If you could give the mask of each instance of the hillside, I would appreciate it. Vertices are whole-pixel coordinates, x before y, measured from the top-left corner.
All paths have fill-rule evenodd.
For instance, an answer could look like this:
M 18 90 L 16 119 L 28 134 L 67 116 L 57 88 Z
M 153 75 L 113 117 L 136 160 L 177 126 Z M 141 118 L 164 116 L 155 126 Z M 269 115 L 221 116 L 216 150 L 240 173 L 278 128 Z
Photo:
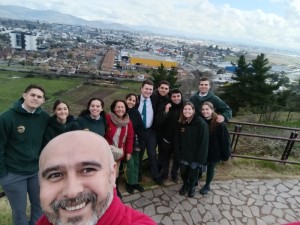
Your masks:
M 24 7 L 8 5 L 0 5 L 0 18 L 6 18 L 18 20 L 27 20 L 44 22 L 51 23 L 60 23 L 74 25 L 78 25 L 94 27 L 104 29 L 130 30 L 131 29 L 120 24 L 114 23 L 109 23 L 101 21 L 91 21 L 79 18 L 72 15 L 50 10 L 42 10 L 32 9 Z

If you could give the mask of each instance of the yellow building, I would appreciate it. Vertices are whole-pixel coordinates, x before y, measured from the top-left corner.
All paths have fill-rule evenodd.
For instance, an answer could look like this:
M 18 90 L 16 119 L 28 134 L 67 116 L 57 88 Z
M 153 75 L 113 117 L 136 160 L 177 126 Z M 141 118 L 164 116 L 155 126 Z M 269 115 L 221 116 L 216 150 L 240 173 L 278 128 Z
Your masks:
M 162 64 L 163 64 L 165 68 L 177 67 L 177 62 L 171 59 L 157 55 L 151 54 L 147 52 L 135 51 L 136 52 L 132 52 L 128 53 L 129 61 L 131 65 L 137 65 L 151 67 L 158 67 Z

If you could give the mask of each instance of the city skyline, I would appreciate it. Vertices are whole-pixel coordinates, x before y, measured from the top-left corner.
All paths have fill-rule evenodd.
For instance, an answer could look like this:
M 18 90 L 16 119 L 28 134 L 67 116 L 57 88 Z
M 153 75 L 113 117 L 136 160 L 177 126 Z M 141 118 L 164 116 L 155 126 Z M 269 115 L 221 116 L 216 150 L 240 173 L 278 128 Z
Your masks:
M 251 1 L 229 0 L 172 0 L 160 1 L 156 0 L 146 1 L 133 0 L 123 1 L 117 0 L 113 1 L 93 0 L 89 0 L 88 2 L 63 0 L 49 0 L 45 2 L 34 0 L 28 0 L 25 2 L 21 0 L 16 0 L 12 2 L 7 0 L 0 0 L 0 5 L 9 5 L 24 6 L 32 9 L 45 10 L 52 10 L 73 15 L 88 20 L 96 20 L 113 23 L 117 23 L 137 29 L 144 29 L 164 34 L 177 35 L 199 39 L 209 39 L 253 45 L 300 51 L 300 32 L 299 28 L 300 22 L 300 0 L 255 0 Z

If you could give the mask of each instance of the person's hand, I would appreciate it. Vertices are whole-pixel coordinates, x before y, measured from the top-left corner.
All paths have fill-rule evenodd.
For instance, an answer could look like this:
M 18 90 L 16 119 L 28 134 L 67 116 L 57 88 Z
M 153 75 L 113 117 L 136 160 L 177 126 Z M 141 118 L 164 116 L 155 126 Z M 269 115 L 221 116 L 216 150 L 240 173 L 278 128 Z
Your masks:
M 168 103 L 165 107 L 165 111 L 167 114 L 172 106 L 171 103 Z
M 130 160 L 132 155 L 128 153 L 126 155 L 126 161 L 129 161 Z
M 225 120 L 224 116 L 220 115 L 218 115 L 216 122 L 219 123 L 221 123 L 225 121 Z

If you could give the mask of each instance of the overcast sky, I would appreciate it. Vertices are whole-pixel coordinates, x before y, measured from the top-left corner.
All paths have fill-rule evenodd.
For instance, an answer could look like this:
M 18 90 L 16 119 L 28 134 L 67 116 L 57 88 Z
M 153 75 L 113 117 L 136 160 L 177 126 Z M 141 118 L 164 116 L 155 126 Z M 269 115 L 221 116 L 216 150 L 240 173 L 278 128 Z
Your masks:
M 180 33 L 186 36 L 191 36 L 199 38 L 213 38 L 219 40 L 241 42 L 250 44 L 257 44 L 265 46 L 274 46 L 280 48 L 288 48 L 300 51 L 300 0 L 71 0 L 48 0 L 44 1 L 40 0 L 0 0 L 0 4 L 24 6 L 32 9 L 49 10 L 53 10 L 69 14 L 89 20 L 101 20 L 139 27 L 151 27 L 162 30 L 174 30 L 173 34 Z

